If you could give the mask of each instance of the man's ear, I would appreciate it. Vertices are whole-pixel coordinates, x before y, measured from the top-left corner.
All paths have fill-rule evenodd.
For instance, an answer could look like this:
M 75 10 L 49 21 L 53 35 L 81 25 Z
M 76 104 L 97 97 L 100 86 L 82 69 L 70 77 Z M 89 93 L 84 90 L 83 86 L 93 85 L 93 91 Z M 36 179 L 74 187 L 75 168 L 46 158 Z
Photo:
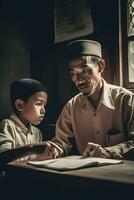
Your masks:
M 104 71 L 105 67 L 105 62 L 102 58 L 98 63 L 99 73 L 102 73 Z
M 22 111 L 24 107 L 24 101 L 20 99 L 16 99 L 15 104 L 15 106 L 18 111 Z

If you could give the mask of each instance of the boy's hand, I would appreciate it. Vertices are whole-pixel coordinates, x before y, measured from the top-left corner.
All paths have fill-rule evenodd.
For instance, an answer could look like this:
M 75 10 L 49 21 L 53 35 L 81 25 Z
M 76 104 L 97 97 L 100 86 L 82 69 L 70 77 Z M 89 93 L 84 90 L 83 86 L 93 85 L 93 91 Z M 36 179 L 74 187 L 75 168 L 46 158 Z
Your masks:
M 33 147 L 34 153 L 39 154 L 37 158 L 35 159 L 38 160 L 44 160 L 57 158 L 62 156 L 63 152 L 63 150 L 56 144 L 50 141 L 46 142 L 48 141 L 44 142 L 42 142 L 38 144 L 35 144 Z
M 48 141 L 49 144 L 47 146 L 45 150 L 44 155 L 48 156 L 49 157 L 50 156 L 52 158 L 58 158 L 62 156 L 63 154 L 63 150 L 56 144 L 54 142 Z
M 44 141 L 45 142 L 41 142 L 36 144 L 31 145 L 31 149 L 33 153 L 38 154 L 44 153 L 44 152 L 46 148 L 49 144 L 48 142 Z

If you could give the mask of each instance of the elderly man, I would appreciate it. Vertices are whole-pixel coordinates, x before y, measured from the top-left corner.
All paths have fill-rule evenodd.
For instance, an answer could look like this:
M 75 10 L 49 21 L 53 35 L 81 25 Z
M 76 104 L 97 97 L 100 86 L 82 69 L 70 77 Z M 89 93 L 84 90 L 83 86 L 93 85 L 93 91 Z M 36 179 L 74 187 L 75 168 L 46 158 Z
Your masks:
M 95 41 L 91 40 L 77 40 L 71 43 L 66 46 L 69 65 L 70 75 L 73 82 L 76 86 L 80 93 L 73 97 L 64 107 L 57 121 L 56 126 L 56 134 L 52 141 L 60 147 L 61 151 L 55 147 L 56 148 L 48 148 L 46 152 L 49 155 L 56 157 L 65 156 L 70 154 L 73 147 L 73 139 L 75 140 L 77 151 L 78 149 L 78 154 L 86 156 L 108 158 L 112 158 L 121 159 L 126 158 L 127 153 L 133 151 L 134 147 L 134 140 L 133 142 L 134 134 L 134 94 L 122 87 L 108 84 L 101 76 L 105 68 L 105 62 L 102 58 L 101 44 Z

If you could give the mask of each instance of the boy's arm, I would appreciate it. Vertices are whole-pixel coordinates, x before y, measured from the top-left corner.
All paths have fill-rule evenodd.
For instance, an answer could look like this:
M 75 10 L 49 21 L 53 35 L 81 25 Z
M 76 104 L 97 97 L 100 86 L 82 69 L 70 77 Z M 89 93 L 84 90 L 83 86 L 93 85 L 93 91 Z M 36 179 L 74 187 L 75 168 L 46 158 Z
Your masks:
M 31 154 L 40 154 L 44 152 L 47 145 L 47 142 L 40 142 L 42 143 L 32 144 L 31 144 L 20 147 L 9 149 L 0 153 L 0 168 L 4 168 L 8 162 L 21 158 L 25 156 L 27 156 Z
M 13 160 L 18 159 L 27 155 L 31 152 L 31 146 L 30 145 L 26 146 L 20 147 L 9 149 L 0 153 L 0 168 L 6 167 L 4 166 L 9 162 Z

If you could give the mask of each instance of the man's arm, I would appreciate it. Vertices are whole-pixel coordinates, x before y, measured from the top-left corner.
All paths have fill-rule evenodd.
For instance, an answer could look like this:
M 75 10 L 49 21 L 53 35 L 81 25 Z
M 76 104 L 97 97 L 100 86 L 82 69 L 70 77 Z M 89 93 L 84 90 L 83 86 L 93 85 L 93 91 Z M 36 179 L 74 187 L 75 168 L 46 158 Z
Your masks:
M 69 107 L 70 106 L 68 102 L 64 107 L 57 121 L 56 126 L 56 131 L 55 135 L 52 139 L 51 141 L 48 141 L 50 145 L 50 146 L 46 149 L 45 154 L 52 157 L 53 158 L 55 158 L 69 155 L 72 149 L 73 134 L 70 116 Z
M 74 138 L 73 133 L 71 121 L 70 110 L 70 105 L 68 102 L 64 107 L 57 121 L 56 126 L 55 136 L 52 140 L 52 142 L 56 143 L 61 149 L 62 147 L 63 153 L 64 157 L 65 156 L 69 155 L 72 149 L 72 146 L 73 136 Z
M 112 157 L 112 158 L 117 159 L 127 159 L 134 160 L 134 142 L 133 140 L 129 140 L 129 141 L 124 142 L 117 145 L 112 146 L 104 148 L 107 150 L 107 151 L 111 153 Z
M 134 94 L 132 93 L 127 93 L 124 97 L 122 101 L 123 102 L 122 105 L 123 109 L 122 110 L 122 116 L 123 124 L 125 135 L 126 141 L 123 142 L 113 146 L 106 147 L 105 149 L 110 152 L 113 158 L 126 159 L 134 159 L 134 125 Z

